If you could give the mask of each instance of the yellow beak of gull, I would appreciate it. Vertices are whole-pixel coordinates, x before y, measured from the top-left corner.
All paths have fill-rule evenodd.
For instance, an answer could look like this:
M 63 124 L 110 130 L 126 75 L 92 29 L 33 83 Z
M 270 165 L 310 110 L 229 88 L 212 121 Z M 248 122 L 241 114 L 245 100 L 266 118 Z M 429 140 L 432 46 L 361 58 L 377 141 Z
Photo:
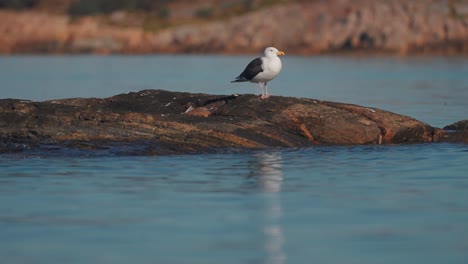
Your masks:
M 282 51 L 278 51 L 277 54 L 279 56 L 284 55 L 286 54 Z

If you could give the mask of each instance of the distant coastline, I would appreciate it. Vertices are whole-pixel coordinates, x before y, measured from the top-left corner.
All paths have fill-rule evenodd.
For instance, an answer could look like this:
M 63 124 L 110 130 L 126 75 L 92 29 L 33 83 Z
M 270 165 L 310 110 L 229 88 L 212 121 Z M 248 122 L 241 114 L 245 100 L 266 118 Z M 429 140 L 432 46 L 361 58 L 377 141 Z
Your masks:
M 162 53 L 218 53 L 225 54 L 258 53 L 266 46 L 273 45 L 281 48 L 289 54 L 303 54 L 307 55 L 322 54 L 391 54 L 406 55 L 435 54 L 468 55 L 468 47 L 468 2 L 455 1 L 458 10 L 456 14 L 445 1 L 416 1 L 394 0 L 390 1 L 350 0 L 331 0 L 284 3 L 280 3 L 228 18 L 176 25 L 156 30 L 149 30 L 141 26 L 123 26 L 109 23 L 108 19 L 123 20 L 132 15 L 123 11 L 115 12 L 106 19 L 92 16 L 73 19 L 64 14 L 51 13 L 43 10 L 23 11 L 0 10 L 0 54 L 139 54 Z

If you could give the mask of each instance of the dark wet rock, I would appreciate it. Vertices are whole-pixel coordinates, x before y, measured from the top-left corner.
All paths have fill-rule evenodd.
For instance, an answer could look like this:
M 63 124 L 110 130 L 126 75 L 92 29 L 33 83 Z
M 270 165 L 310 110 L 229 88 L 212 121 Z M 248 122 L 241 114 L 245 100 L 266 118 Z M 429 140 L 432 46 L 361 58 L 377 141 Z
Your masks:
M 443 129 L 446 130 L 454 130 L 458 131 L 463 130 L 468 130 L 468 120 L 461 120 L 463 121 L 459 121 L 452 124 L 444 127 Z
M 38 102 L 9 99 L 0 100 L 0 151 L 18 151 L 22 148 L 33 148 L 39 145 L 55 145 L 67 148 L 91 149 L 112 148 L 116 146 L 132 146 L 141 154 L 169 154 L 214 151 L 225 149 L 256 149 L 280 147 L 308 147 L 322 145 L 391 144 L 446 141 L 448 133 L 412 118 L 382 110 L 355 105 L 301 98 L 273 96 L 263 101 L 256 95 L 234 95 L 228 96 L 172 92 L 160 90 L 145 90 L 102 99 L 92 98 L 85 99 L 79 98 Z
M 450 142 L 459 142 L 468 143 L 468 120 L 463 120 L 454 123 L 443 128 L 444 130 L 448 131 L 447 137 L 443 141 Z

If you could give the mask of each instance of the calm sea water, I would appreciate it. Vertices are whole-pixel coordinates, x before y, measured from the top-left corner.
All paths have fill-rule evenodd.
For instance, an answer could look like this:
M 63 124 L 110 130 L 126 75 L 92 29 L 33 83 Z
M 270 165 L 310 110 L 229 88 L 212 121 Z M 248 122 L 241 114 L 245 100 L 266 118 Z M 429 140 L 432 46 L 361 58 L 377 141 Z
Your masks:
M 84 150 L 72 152 L 55 148 L 0 154 L 0 257 L 4 263 L 296 263 L 354 263 L 358 264 L 417 263 L 468 263 L 468 144 L 416 144 L 414 145 L 322 147 L 306 149 L 281 149 L 213 154 L 147 157 L 122 155 L 126 151 L 100 150 Z M 285 57 L 283 73 L 270 86 L 271 93 L 361 104 L 410 115 L 435 126 L 443 126 L 468 117 L 468 67 L 466 58 L 441 57 L 395 58 Z M 229 84 L 229 80 L 237 75 L 251 57 L 197 56 L 100 57 L 84 56 L 14 57 L 0 57 L 0 96 L 38 100 L 71 97 L 100 97 L 149 88 L 223 94 L 257 92 L 252 84 Z

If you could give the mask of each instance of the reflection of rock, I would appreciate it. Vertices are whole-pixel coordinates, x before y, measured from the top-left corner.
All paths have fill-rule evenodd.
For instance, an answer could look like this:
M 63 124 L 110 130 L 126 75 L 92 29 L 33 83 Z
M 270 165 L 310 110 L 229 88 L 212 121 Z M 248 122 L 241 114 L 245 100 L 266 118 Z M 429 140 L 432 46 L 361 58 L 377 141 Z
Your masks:
M 107 142 L 142 142 L 146 147 L 145 154 L 183 153 L 231 148 L 260 149 L 275 147 L 308 147 L 318 145 L 385 144 L 444 141 L 449 140 L 451 134 L 411 118 L 382 110 L 347 104 L 289 97 L 273 96 L 266 100 L 262 100 L 256 95 L 227 96 L 171 92 L 160 90 L 146 90 L 141 92 L 124 94 L 102 99 L 93 98 L 85 99 L 67 99 L 39 102 L 5 99 L 0 100 L 0 148 L 4 142 L 36 143 L 47 142 L 66 146 L 73 142 L 86 142 L 90 145 L 99 146 Z M 275 170 L 274 166 L 264 170 Z
M 275 45 L 290 53 L 299 53 L 310 54 L 328 52 L 353 51 L 371 51 L 407 53 L 430 53 L 434 52 L 455 53 L 468 53 L 468 24 L 465 16 L 468 9 L 468 1 L 456 1 L 457 15 L 451 14 L 446 0 L 436 0 L 432 1 L 420 0 L 330 0 L 328 1 L 302 1 L 302 3 L 286 3 L 263 9 L 225 20 L 172 27 L 159 32 L 146 32 L 140 27 L 112 27 L 99 22 L 94 18 L 87 18 L 71 23 L 67 17 L 63 16 L 31 12 L 19 13 L 0 11 L 0 53 L 23 52 L 111 52 L 136 53 L 159 52 L 216 52 L 233 53 L 258 52 L 266 46 Z M 117 13 L 110 17 L 111 21 L 122 19 L 123 13 Z M 100 42 L 89 43 L 89 40 L 100 40 Z M 84 42 L 86 49 L 82 47 Z

